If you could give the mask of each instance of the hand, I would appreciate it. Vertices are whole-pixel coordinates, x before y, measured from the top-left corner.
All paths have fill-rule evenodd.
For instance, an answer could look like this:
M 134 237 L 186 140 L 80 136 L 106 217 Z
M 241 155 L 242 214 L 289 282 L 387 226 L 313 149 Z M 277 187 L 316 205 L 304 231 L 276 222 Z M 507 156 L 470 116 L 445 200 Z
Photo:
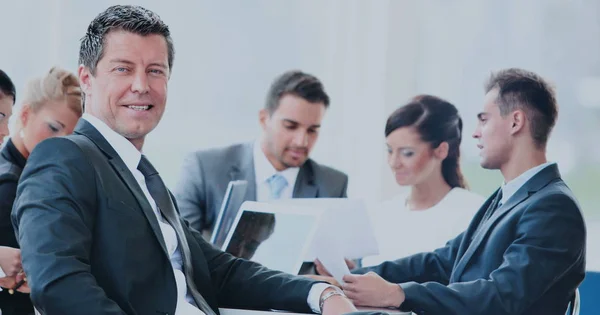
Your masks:
M 332 276 L 326 269 L 322 263 L 317 259 L 315 259 L 314 263 L 317 274 L 330 277 Z M 350 271 L 356 268 L 356 264 L 351 260 L 345 258 L 345 261 Z
M 15 286 L 16 282 L 17 282 L 15 277 L 2 277 L 4 278 L 0 278 L 0 287 L 7 289 L 9 289 Z
M 22 270 L 20 250 L 15 248 L 0 246 L 0 266 L 7 277 L 14 277 Z
M 356 305 L 374 307 L 390 307 L 399 308 L 406 298 L 403 289 L 398 285 L 393 283 L 389 283 L 374 272 L 370 272 L 364 275 L 344 275 L 343 280 L 346 284 L 342 285 L 344 292 L 351 301 Z
M 329 276 L 313 275 L 303 275 L 306 277 L 319 281 L 324 281 L 334 286 L 341 288 L 341 284 L 334 279 L 334 278 Z
M 28 285 L 25 273 L 21 271 L 21 272 L 16 275 L 18 276 L 12 277 L 8 277 L 0 278 L 0 287 L 2 287 L 6 289 L 11 290 L 19 283 L 23 280 L 26 281 L 21 285 L 19 287 L 16 291 L 23 293 L 30 293 L 30 289 Z
M 15 282 L 16 281 L 15 285 L 19 283 L 23 280 L 24 280 L 24 283 L 20 285 L 19 289 L 18 287 L 17 290 L 18 292 L 25 293 L 30 293 L 30 289 L 28 285 L 27 279 L 25 274 L 24 271 L 19 272 L 15 278 Z
M 349 299 L 343 296 L 339 295 L 335 295 L 328 298 L 323 304 L 321 311 L 322 315 L 338 315 L 345 314 L 358 311 Z M 327 288 L 329 289 L 324 290 L 321 296 L 321 298 L 326 294 L 335 289 L 331 288 Z

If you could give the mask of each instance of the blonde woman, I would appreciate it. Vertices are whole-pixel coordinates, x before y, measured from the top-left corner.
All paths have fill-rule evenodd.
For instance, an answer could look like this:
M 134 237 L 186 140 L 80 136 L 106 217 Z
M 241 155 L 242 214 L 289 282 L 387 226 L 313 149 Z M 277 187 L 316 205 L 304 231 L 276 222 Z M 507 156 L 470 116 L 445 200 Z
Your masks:
M 0 246 L 14 249 L 19 248 L 11 222 L 11 212 L 17 188 L 19 177 L 28 157 L 37 144 L 50 137 L 64 136 L 72 133 L 78 120 L 82 114 L 82 94 L 77 77 L 68 71 L 53 67 L 45 76 L 32 80 L 27 86 L 14 132 L 0 152 Z M 17 292 L 10 294 L 7 289 L 0 293 L 0 309 L 2 315 L 13 314 L 33 314 L 34 310 L 28 295 Z

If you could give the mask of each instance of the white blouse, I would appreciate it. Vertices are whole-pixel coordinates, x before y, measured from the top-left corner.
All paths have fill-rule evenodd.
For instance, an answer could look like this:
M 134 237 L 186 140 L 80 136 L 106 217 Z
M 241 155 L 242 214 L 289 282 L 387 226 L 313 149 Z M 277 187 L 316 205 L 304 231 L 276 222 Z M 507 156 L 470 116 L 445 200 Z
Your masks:
M 421 210 L 411 210 L 407 208 L 405 202 L 409 192 L 401 194 L 389 200 L 368 206 L 379 249 L 379 255 L 365 257 L 362 262 L 363 266 L 373 266 L 389 260 L 394 260 L 422 252 L 428 252 L 444 246 L 447 242 L 466 230 L 475 213 L 479 210 L 485 200 L 482 196 L 461 188 L 453 188 L 441 201 L 429 209 Z

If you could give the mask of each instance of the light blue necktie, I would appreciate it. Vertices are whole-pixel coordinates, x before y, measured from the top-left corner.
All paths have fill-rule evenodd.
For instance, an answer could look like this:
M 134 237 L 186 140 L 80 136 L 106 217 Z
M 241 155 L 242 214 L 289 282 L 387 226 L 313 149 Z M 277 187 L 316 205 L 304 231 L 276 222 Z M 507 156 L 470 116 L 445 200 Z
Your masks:
M 280 174 L 278 172 L 266 180 L 269 185 L 270 191 L 270 199 L 273 200 L 281 198 L 281 194 L 284 189 L 288 184 L 286 178 Z

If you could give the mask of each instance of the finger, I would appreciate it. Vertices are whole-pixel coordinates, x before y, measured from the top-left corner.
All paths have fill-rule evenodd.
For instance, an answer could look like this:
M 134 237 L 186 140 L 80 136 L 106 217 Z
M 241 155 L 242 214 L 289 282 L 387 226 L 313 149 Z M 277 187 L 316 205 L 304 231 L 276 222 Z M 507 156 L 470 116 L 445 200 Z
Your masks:
M 24 284 L 18 289 L 17 290 L 18 292 L 25 293 L 30 293 L 30 288 L 26 282 L 25 284 Z
M 16 278 L 16 282 L 18 282 L 23 281 L 21 280 L 27 281 L 25 273 L 21 272 L 17 274 Z
M 349 291 L 344 289 L 343 291 L 346 296 L 347 297 L 352 300 L 356 299 L 358 297 L 357 293 L 353 291 Z
M 345 258 L 345 261 L 349 269 L 351 270 L 356 268 L 356 266 L 355 262 L 349 259 Z
M 331 276 L 329 273 L 325 268 L 321 262 L 317 259 L 315 261 L 315 268 L 318 274 L 327 276 Z
M 344 275 L 342 280 L 347 283 L 355 283 L 359 279 L 360 275 L 354 275 L 348 274 L 350 275 Z
M 353 284 L 344 284 L 343 286 L 342 284 L 342 289 L 345 291 L 357 292 L 358 290 L 357 286 Z

